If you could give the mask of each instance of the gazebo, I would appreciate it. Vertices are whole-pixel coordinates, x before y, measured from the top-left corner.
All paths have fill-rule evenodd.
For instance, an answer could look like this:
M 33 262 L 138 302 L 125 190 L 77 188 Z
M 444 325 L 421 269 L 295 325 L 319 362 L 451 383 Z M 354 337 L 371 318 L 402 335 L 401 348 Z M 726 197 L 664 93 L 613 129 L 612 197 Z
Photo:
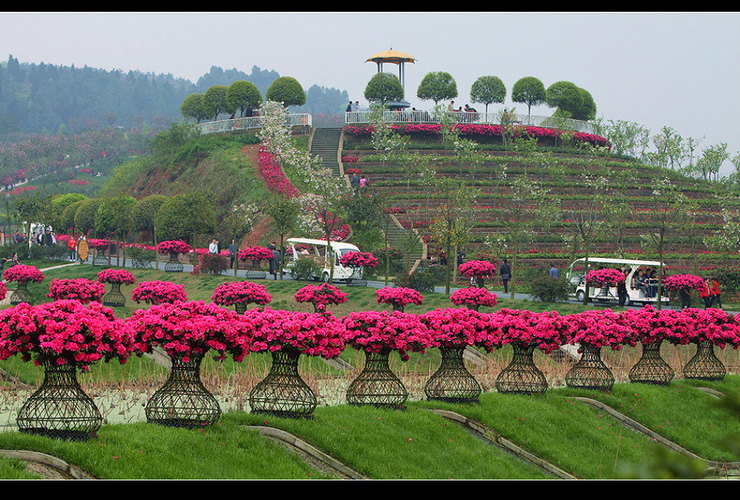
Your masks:
M 387 63 L 391 64 L 395 64 L 399 66 L 399 79 L 405 94 L 405 71 L 404 64 L 408 62 L 415 63 L 416 59 L 408 54 L 395 50 L 391 49 L 377 53 L 366 60 L 366 62 L 375 62 L 377 65 L 378 72 L 383 72 L 383 64 Z M 392 109 L 400 109 L 409 107 L 410 103 L 403 101 L 402 102 L 390 103 L 389 106 Z

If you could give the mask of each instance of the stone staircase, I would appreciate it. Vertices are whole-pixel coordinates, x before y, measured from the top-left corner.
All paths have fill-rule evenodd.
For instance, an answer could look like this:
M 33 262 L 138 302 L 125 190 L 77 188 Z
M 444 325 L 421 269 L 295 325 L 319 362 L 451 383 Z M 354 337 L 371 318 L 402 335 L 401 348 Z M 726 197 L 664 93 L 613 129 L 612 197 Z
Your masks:
M 339 152 L 342 128 L 315 128 L 311 139 L 310 154 L 321 158 L 322 164 L 325 168 L 329 168 L 337 176 L 341 175 L 338 154 Z

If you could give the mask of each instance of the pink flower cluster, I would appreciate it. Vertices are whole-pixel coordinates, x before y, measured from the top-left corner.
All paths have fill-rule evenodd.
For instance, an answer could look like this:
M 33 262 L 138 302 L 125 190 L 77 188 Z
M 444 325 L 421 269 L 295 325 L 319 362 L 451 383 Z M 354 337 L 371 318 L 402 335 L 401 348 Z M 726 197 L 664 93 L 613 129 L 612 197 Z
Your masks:
M 494 333 L 488 320 L 490 316 L 476 311 L 462 308 L 439 308 L 420 315 L 420 318 L 432 335 L 432 342 L 430 347 L 436 347 L 459 348 L 469 346 L 479 346 L 491 350 L 495 344 L 492 340 L 491 334 Z
M 103 306 L 97 302 L 93 302 L 86 306 L 75 300 L 61 300 L 33 306 L 23 303 L 0 312 L 0 359 L 6 359 L 15 354 L 20 354 L 24 362 L 32 360 L 37 364 L 48 362 L 59 365 L 73 364 L 85 371 L 93 364 L 101 360 L 108 361 L 116 358 L 123 364 L 134 351 L 133 339 L 124 327 L 124 321 L 115 317 L 111 309 Z
M 177 302 L 171 303 L 164 303 L 152 306 L 148 309 L 137 309 L 125 322 L 126 329 L 133 338 L 137 353 L 150 353 L 155 345 L 165 350 L 172 357 L 181 357 L 184 362 L 188 362 L 193 355 L 203 355 L 210 350 L 216 351 L 219 358 L 224 358 L 227 352 L 232 352 L 236 357 L 244 355 L 247 339 L 244 334 L 245 325 L 237 313 L 222 308 L 215 304 L 202 301 Z
M 109 244 L 109 239 L 103 239 L 89 238 L 88 241 L 88 247 L 95 249 L 99 251 L 107 249 Z
M 177 254 L 181 253 L 186 254 L 192 252 L 192 247 L 188 244 L 181 240 L 168 240 L 158 243 L 156 248 L 157 252 L 161 254 Z
M 341 304 L 347 302 L 347 294 L 343 292 L 337 287 L 327 283 L 318 286 L 308 285 L 303 287 L 297 291 L 294 297 L 297 302 L 312 302 L 317 309 L 322 310 L 328 305 Z
M 502 309 L 489 315 L 492 331 L 492 339 L 496 347 L 501 347 L 514 342 L 526 345 L 533 345 L 547 353 L 550 353 L 569 341 L 570 328 L 568 319 L 554 311 L 538 312 L 523 310 Z
M 90 280 L 85 278 L 67 279 L 62 279 L 54 278 L 50 284 L 49 292 L 46 296 L 57 300 L 77 300 L 83 303 L 88 303 L 93 301 L 100 302 L 105 292 L 104 286 L 102 282 Z
M 105 269 L 99 272 L 98 273 L 98 281 L 102 283 L 113 283 L 131 285 L 136 281 L 133 273 L 124 269 L 110 269 Z
M 4 281 L 31 282 L 41 283 L 45 278 L 45 277 L 41 271 L 34 266 L 23 264 L 20 264 L 10 267 L 4 271 L 3 275 Z
M 165 303 L 173 303 L 177 301 L 185 302 L 187 299 L 183 284 L 177 284 L 166 281 L 156 281 L 148 281 L 140 282 L 134 289 L 132 293 L 132 300 L 138 303 L 143 302 L 152 305 L 157 305 Z
M 342 266 L 356 268 L 365 267 L 374 268 L 378 263 L 378 259 L 369 252 L 349 252 L 341 256 L 339 261 Z
M 586 282 L 590 285 L 598 287 L 614 286 L 625 281 L 625 275 L 619 270 L 608 268 L 603 269 L 591 270 L 586 275 Z
M 268 293 L 265 286 L 248 281 L 241 281 L 239 282 L 225 282 L 216 288 L 212 297 L 212 301 L 218 304 L 227 306 L 242 303 L 246 304 L 253 303 L 265 305 L 272 301 L 272 296 Z
M 484 278 L 490 278 L 494 276 L 496 269 L 494 265 L 487 261 L 475 260 L 465 262 L 459 266 L 458 270 L 460 274 L 467 277 Z
M 264 146 L 261 146 L 258 153 L 258 167 L 263 178 L 267 182 L 268 190 L 291 197 L 300 195 L 297 189 L 284 174 L 275 156 L 270 153 Z
M 603 310 L 590 310 L 568 316 L 570 343 L 587 344 L 599 348 L 608 346 L 616 350 L 631 342 L 633 331 L 620 317 L 619 313 L 615 313 L 610 309 Z
M 237 254 L 238 260 L 253 260 L 251 261 L 269 260 L 273 258 L 273 254 L 272 250 L 262 246 L 255 246 L 251 247 L 247 247 L 241 250 Z
M 432 345 L 432 335 L 419 316 L 398 311 L 361 311 L 359 312 L 352 312 L 342 320 L 346 329 L 345 341 L 355 349 L 375 353 L 387 350 L 398 351 L 404 361 L 408 360 L 408 352 L 423 352 Z
M 328 312 L 317 312 L 311 313 L 264 308 L 266 309 L 248 309 L 242 317 L 251 330 L 247 333 L 249 352 L 271 352 L 282 350 L 296 355 L 303 354 L 322 357 L 329 359 L 338 357 L 344 349 L 346 328 L 343 323 Z
M 693 290 L 701 290 L 704 286 L 704 282 L 701 277 L 689 274 L 676 274 L 664 278 L 663 283 L 663 288 L 666 290 L 681 291 L 689 292 Z
M 423 304 L 423 296 L 415 289 L 404 287 L 386 287 L 376 290 L 377 303 L 383 303 L 392 305 L 394 307 L 404 307 L 410 304 L 415 304 L 419 305 Z
M 4 300 L 6 298 L 7 294 L 7 288 L 3 282 L 0 282 L 0 300 Z
M 458 289 L 450 295 L 451 302 L 456 305 L 487 306 L 491 307 L 497 304 L 497 295 L 484 288 L 478 287 L 470 287 Z

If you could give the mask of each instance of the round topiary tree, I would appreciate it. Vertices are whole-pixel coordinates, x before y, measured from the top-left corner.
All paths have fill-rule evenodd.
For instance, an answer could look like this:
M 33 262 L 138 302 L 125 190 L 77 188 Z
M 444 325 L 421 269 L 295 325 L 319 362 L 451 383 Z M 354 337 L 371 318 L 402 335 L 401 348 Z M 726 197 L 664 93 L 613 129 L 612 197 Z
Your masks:
M 364 96 L 368 101 L 381 104 L 383 107 L 387 103 L 395 101 L 401 101 L 404 97 L 404 92 L 403 87 L 399 79 L 394 74 L 379 72 L 372 77 L 365 88 Z
M 286 76 L 280 77 L 273 81 L 266 93 L 266 99 L 270 101 L 282 102 L 284 106 L 300 106 L 305 104 L 306 100 L 306 94 L 298 81 L 294 78 Z

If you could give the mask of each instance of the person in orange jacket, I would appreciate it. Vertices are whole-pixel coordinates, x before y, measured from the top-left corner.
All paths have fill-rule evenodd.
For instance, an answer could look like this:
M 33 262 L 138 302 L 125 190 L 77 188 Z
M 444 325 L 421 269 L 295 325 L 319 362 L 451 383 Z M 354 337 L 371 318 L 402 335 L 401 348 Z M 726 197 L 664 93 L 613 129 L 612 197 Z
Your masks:
M 68 248 L 70 252 L 70 261 L 75 261 L 76 257 L 77 241 L 74 235 L 70 235 L 70 237 L 68 241 Z
M 701 299 L 705 306 L 705 309 L 709 307 L 711 303 L 710 289 L 709 284 L 709 279 L 705 279 L 703 283 L 703 287 L 699 293 Z
M 710 297 L 711 295 L 710 307 L 713 307 L 716 302 L 720 308 L 722 308 L 721 299 L 721 295 L 720 286 L 715 277 L 712 282 L 712 285 L 710 289 Z

